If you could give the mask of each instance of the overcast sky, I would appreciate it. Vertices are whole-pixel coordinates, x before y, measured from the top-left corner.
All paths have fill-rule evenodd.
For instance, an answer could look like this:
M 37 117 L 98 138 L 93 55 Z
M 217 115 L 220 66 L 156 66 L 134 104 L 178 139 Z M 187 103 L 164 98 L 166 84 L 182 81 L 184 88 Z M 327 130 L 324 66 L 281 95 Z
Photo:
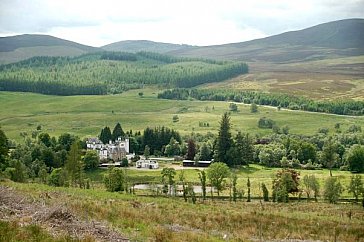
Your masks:
M 47 34 L 93 46 L 100 46 L 122 40 L 149 40 L 172 43 L 198 45 L 208 45 L 238 42 L 259 38 L 288 31 L 301 29 L 325 22 L 349 18 L 364 18 L 364 0 L 271 0 L 183 0 L 179 1 L 171 0 L 104 0 L 100 1 L 82 0 L 0 0 L 0 36 L 5 36 L 28 33 Z

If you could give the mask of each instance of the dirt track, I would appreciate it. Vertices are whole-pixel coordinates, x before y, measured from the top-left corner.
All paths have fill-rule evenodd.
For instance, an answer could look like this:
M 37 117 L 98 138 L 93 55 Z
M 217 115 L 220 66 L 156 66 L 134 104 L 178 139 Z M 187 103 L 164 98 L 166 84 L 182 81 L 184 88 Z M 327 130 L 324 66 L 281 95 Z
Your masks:
M 57 204 L 62 199 L 57 199 L 57 194 L 42 193 L 37 199 L 23 195 L 13 189 L 8 187 L 0 186 L 0 220 L 11 221 L 15 221 L 21 225 L 35 224 L 39 225 L 48 231 L 51 235 L 56 236 L 68 235 L 74 238 L 80 239 L 85 238 L 92 238 L 98 241 L 129 241 L 129 240 L 117 232 L 111 230 L 103 223 L 96 221 L 86 221 L 79 218 L 70 210 L 65 205 Z M 47 205 L 49 200 L 55 201 L 54 205 Z

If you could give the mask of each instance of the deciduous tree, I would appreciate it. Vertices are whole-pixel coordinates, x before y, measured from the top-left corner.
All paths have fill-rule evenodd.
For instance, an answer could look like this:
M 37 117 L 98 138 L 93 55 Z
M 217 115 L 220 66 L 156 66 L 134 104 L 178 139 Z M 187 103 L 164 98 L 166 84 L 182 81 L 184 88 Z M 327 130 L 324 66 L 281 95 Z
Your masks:
M 223 190 L 223 184 L 224 180 L 228 177 L 230 172 L 229 168 L 225 163 L 219 162 L 213 162 L 207 169 L 207 175 L 209 179 L 211 184 L 216 190 L 219 196 L 221 191 Z

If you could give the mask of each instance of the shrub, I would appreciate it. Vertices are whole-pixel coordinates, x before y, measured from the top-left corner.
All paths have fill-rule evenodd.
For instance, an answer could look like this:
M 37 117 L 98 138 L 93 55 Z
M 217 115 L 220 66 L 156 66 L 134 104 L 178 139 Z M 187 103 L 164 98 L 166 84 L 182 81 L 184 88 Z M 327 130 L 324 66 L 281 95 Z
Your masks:
M 229 106 L 229 110 L 233 112 L 237 112 L 238 110 L 238 106 L 234 103 L 230 103 Z
M 318 181 L 314 175 L 305 175 L 303 179 L 303 183 L 305 187 L 305 191 L 307 195 L 307 198 L 310 199 L 311 192 L 315 193 L 314 194 L 314 197 L 317 202 L 317 197 L 319 193 L 319 189 L 320 187 Z
M 104 175 L 104 184 L 105 186 L 107 191 L 113 192 L 117 192 L 126 190 L 126 173 L 120 168 L 113 168 L 113 167 L 109 169 L 107 174 Z
M 357 132 L 361 132 L 362 131 L 361 126 L 353 124 L 354 125 L 349 126 L 349 127 L 347 131 L 348 132 L 353 133 Z
M 358 202 L 359 197 L 361 193 L 364 193 L 363 183 L 361 179 L 361 176 L 357 174 L 357 175 L 351 177 L 350 185 L 349 185 L 348 189 L 349 193 L 352 193 L 354 197 L 356 202 Z
M 17 160 L 11 160 L 9 165 L 11 165 L 5 169 L 5 173 L 12 181 L 19 182 L 25 182 L 27 177 L 26 168 L 26 167 L 21 161 Z
M 258 123 L 258 127 L 261 128 L 267 128 L 272 129 L 272 128 L 275 123 L 273 120 L 265 117 L 263 117 L 259 119 Z
M 349 168 L 349 170 L 353 172 L 364 172 L 364 161 L 363 163 L 364 157 L 364 146 L 360 145 L 353 145 L 348 152 L 347 159 L 346 157 Z
M 263 196 L 263 200 L 265 201 L 269 201 L 269 192 L 265 184 L 263 183 L 262 182 L 261 189 L 262 187 Z
M 123 158 L 121 161 L 121 166 L 124 167 L 128 167 L 129 165 L 128 159 L 127 158 Z
M 57 168 L 53 169 L 49 177 L 49 181 L 48 179 L 49 185 L 54 186 L 65 186 L 66 184 L 66 176 L 65 172 L 63 168 Z
M 92 169 L 96 169 L 98 167 L 99 163 L 100 162 L 99 157 L 96 151 L 94 150 L 87 150 L 85 156 L 83 158 L 84 165 L 84 169 L 88 170 Z
M 324 190 L 324 198 L 331 203 L 336 203 L 342 194 L 343 188 L 339 180 L 335 177 L 330 177 L 325 181 Z
M 250 107 L 251 114 L 252 113 L 257 113 L 258 111 L 258 107 L 256 103 L 252 103 Z
M 178 122 L 179 120 L 179 119 L 178 115 L 174 115 L 172 119 L 173 122 Z
M 284 169 L 282 170 L 281 170 L 276 173 L 276 177 L 273 182 L 273 200 L 277 202 L 288 202 L 289 197 L 289 193 L 295 193 L 299 191 L 298 187 L 299 185 L 299 173 L 296 171 L 292 169 Z

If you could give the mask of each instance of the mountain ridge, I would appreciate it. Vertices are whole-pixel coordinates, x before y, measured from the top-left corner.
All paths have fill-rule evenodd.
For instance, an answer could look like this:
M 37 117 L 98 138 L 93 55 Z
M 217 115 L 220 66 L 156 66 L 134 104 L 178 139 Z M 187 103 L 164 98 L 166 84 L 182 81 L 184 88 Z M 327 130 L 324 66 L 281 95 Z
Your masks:
M 264 38 L 241 42 L 220 45 L 202 46 L 156 42 L 148 40 L 127 40 L 115 42 L 98 48 L 80 44 L 75 42 L 58 38 L 48 35 L 33 35 L 29 34 L 6 37 L 0 37 L 0 64 L 15 62 L 35 56 L 74 56 L 90 52 L 106 50 L 109 51 L 126 51 L 131 52 L 146 51 L 167 54 L 176 56 L 195 57 L 230 60 L 235 60 L 253 62 L 288 63 L 309 61 L 351 56 L 364 55 L 364 19 L 346 19 L 324 23 L 300 30 L 286 32 Z

